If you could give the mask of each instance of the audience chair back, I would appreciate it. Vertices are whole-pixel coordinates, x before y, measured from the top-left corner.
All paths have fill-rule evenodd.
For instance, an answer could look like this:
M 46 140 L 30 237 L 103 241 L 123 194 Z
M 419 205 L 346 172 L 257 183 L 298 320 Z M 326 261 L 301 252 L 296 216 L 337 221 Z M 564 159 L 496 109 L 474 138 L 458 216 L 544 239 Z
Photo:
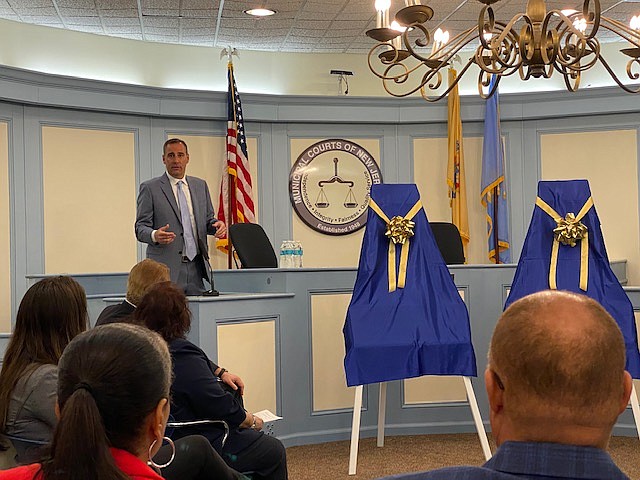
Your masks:
M 430 226 L 434 235 L 438 248 L 446 264 L 451 265 L 460 264 L 464 264 L 465 260 L 463 244 L 458 228 L 453 223 L 443 222 L 430 222 Z
M 225 421 L 221 420 L 214 420 L 210 419 L 187 421 L 177 421 L 170 415 L 169 419 L 167 423 L 167 427 L 166 436 L 170 438 L 172 436 L 174 429 L 178 428 L 189 427 L 195 427 L 207 425 L 214 425 L 218 426 L 222 429 L 224 429 L 224 432 L 221 444 L 224 447 L 229 434 L 229 426 Z
M 247 223 L 239 223 L 229 226 L 229 236 L 240 260 L 242 268 L 277 268 L 277 258 L 272 245 L 264 230 L 259 224 Z

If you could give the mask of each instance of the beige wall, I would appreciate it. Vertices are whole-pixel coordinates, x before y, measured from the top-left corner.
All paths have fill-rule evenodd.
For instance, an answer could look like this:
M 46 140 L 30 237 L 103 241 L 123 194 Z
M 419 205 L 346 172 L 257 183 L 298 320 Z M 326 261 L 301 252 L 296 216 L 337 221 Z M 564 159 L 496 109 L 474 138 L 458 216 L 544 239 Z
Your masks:
M 411 404 L 438 403 L 447 402 L 462 402 L 467 401 L 466 392 L 462 376 L 425 376 L 423 377 L 414 378 L 404 380 L 404 404 Z
M 429 221 L 451 222 L 451 209 L 449 204 L 448 191 L 446 180 L 448 155 L 448 142 L 447 137 L 441 138 L 426 138 L 414 140 L 414 180 L 418 187 Z M 463 143 L 465 164 L 467 196 L 467 205 L 469 218 L 470 240 L 467 249 L 467 263 L 472 264 L 489 263 L 487 251 L 485 212 L 480 202 L 480 186 L 482 167 L 482 149 L 483 139 L 479 137 L 464 137 Z
M 553 134 L 542 134 L 540 138 L 541 154 L 542 180 L 563 179 L 580 179 L 585 178 L 589 181 L 595 205 L 600 220 L 608 254 L 611 260 L 626 259 L 629 285 L 640 285 L 640 247 L 638 206 L 637 136 L 635 130 L 616 130 Z
M 17 68 L 78 77 L 171 88 L 223 91 L 227 90 L 226 69 L 226 58 L 220 60 L 219 53 L 225 45 L 212 48 L 137 41 L 21 23 L 0 19 L 0 44 L 11 47 L 0 49 L 0 63 Z M 330 69 L 349 70 L 355 73 L 349 79 L 350 94 L 356 96 L 387 96 L 381 81 L 370 72 L 367 63 L 367 54 L 264 52 L 241 50 L 239 58 L 234 58 L 238 83 L 241 92 L 302 95 L 338 95 L 338 82 L 336 76 L 330 75 Z M 547 80 L 522 82 L 516 74 L 502 79 L 499 90 L 503 93 L 534 91 L 565 90 L 560 74 Z M 623 47 L 620 43 L 602 44 L 602 50 L 611 66 L 623 74 L 628 57 L 618 52 Z M 615 84 L 599 64 L 590 71 L 583 73 L 582 85 L 596 87 Z M 477 69 L 472 69 L 460 82 L 461 95 L 477 95 Z M 173 68 L 169 60 L 179 58 L 181 68 Z M 463 63 L 467 54 L 462 53 Z
M 133 233 L 136 199 L 135 170 L 135 139 L 133 133 L 60 127 L 42 127 L 44 231 L 45 273 L 83 273 L 128 271 L 136 261 L 136 241 Z
M 215 212 L 217 216 L 219 202 L 221 179 L 226 163 L 226 136 L 193 136 L 170 133 L 168 138 L 177 137 L 183 139 L 188 146 L 190 160 L 187 169 L 187 174 L 203 178 L 208 184 Z M 251 176 L 253 184 L 253 198 L 256 211 L 256 220 L 259 224 L 259 206 L 258 201 L 259 197 L 258 182 L 258 140 L 254 138 L 247 138 L 247 146 Z M 227 269 L 227 255 L 215 248 L 215 238 L 209 236 L 209 251 L 211 259 L 211 265 L 213 269 Z
M 354 267 L 358 266 L 360 250 L 364 231 L 364 228 L 352 234 L 336 236 L 322 234 L 312 229 L 299 219 L 298 215 L 292 210 L 293 239 L 302 242 L 304 253 L 304 267 Z M 361 146 L 370 153 L 381 169 L 380 148 L 380 142 L 376 139 L 357 139 L 349 138 L 348 140 Z M 305 148 L 321 140 L 317 139 L 291 139 L 290 143 L 291 159 L 292 166 Z
M 8 143 L 8 124 L 5 122 L 0 122 L 0 170 L 0 279 L 0 332 L 11 332 L 11 297 L 12 291 L 11 286 L 10 251 L 10 207 L 9 184 Z
M 316 294 L 311 296 L 312 349 L 313 383 L 313 410 L 317 411 L 353 408 L 355 388 L 346 386 L 346 377 L 343 363 L 345 354 L 344 339 L 342 331 L 346 316 L 347 309 L 351 299 L 351 294 Z
M 116 82 L 171 88 L 220 91 L 227 91 L 227 58 L 220 59 L 219 53 L 226 45 L 214 47 L 179 45 L 138 41 L 20 23 L 7 20 L 0 20 L 0 43 L 12 47 L 0 49 L 0 64 L 48 73 Z M 349 70 L 355 73 L 349 80 L 350 95 L 386 96 L 380 80 L 368 71 L 366 54 L 317 53 L 313 54 L 240 50 L 240 56 L 233 59 L 239 92 L 304 95 L 338 95 L 338 78 L 330 73 L 331 69 Z M 179 69 L 171 60 L 180 58 Z
M 277 413 L 276 391 L 276 350 L 275 320 L 236 324 L 218 325 L 217 329 L 218 339 L 218 364 L 241 377 L 245 383 L 244 404 L 247 411 L 252 412 L 268 409 L 273 413 Z M 243 348 L 236 348 L 241 344 Z

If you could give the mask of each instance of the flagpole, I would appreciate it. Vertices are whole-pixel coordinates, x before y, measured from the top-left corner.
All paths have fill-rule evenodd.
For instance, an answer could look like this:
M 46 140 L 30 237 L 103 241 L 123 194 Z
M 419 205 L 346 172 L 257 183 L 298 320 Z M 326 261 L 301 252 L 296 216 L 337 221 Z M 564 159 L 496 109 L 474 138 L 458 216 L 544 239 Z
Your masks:
M 227 160 L 228 190 L 227 194 L 228 194 L 227 202 L 228 206 L 227 225 L 227 261 L 228 269 L 232 269 L 233 246 L 230 238 L 229 229 L 232 224 L 233 226 L 232 202 L 233 194 L 235 187 L 234 175 L 229 172 L 228 158 Z M 235 104 L 235 92 L 233 82 L 231 82 L 230 88 L 232 92 L 233 99 L 232 103 L 234 107 L 233 109 L 234 123 L 237 123 Z M 233 74 L 233 65 L 231 48 L 229 48 L 228 59 L 228 68 Z
M 495 186 L 493 190 L 493 226 L 494 238 L 495 264 L 499 264 L 500 262 L 499 248 L 498 221 L 498 204 L 499 186 Z

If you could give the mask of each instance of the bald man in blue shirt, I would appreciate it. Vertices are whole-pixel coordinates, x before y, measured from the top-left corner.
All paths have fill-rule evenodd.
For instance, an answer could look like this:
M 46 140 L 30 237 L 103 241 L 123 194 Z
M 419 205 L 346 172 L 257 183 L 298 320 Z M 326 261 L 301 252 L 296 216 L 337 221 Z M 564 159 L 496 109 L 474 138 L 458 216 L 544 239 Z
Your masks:
M 418 480 L 509 480 L 524 479 L 547 480 L 555 479 L 629 480 L 615 464 L 606 451 L 613 426 L 628 404 L 632 386 L 631 376 L 625 370 L 625 347 L 623 337 L 614 319 L 595 301 L 587 297 L 567 292 L 545 291 L 527 296 L 512 304 L 499 319 L 492 338 L 485 378 L 490 408 L 490 419 L 493 436 L 499 448 L 493 457 L 482 466 L 451 467 L 427 472 L 399 475 L 387 479 Z

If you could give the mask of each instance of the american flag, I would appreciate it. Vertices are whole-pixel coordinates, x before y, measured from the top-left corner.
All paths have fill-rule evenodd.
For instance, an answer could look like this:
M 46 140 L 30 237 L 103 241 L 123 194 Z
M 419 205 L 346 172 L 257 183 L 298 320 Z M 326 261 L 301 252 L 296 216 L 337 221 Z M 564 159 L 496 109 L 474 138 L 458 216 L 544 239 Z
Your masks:
M 241 101 L 234 78 L 232 62 L 228 64 L 228 105 L 227 142 L 226 146 L 227 168 L 222 176 L 220 196 L 217 218 L 225 222 L 227 226 L 237 223 L 255 223 L 255 211 L 252 196 L 252 182 L 250 173 Z M 218 247 L 226 249 L 228 242 L 226 238 L 218 241 Z M 228 194 L 231 187 L 231 195 Z

